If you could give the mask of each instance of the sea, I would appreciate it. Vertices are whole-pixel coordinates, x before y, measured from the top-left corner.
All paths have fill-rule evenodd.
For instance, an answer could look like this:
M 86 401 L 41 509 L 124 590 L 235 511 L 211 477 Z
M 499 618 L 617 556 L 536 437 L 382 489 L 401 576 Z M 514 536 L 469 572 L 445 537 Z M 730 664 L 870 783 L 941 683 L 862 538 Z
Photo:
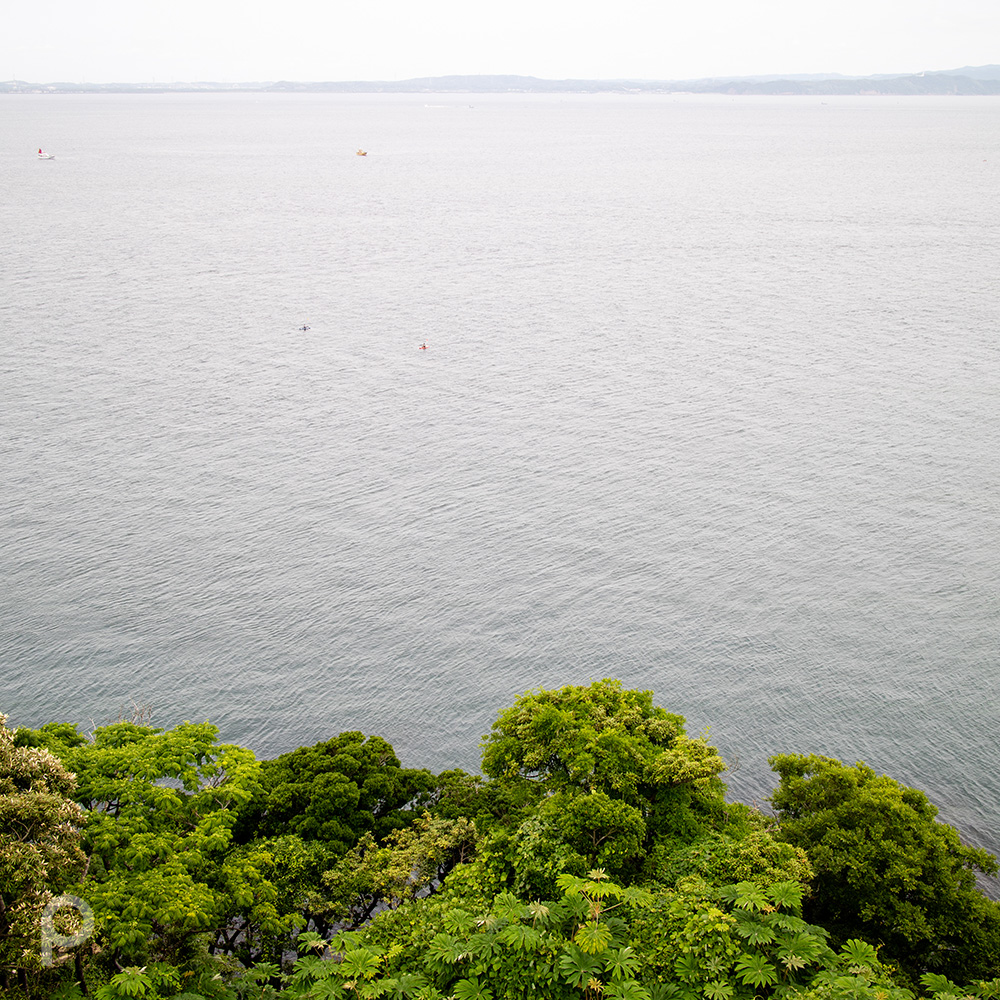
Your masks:
M 767 757 L 788 751 L 862 762 L 924 792 L 970 844 L 1000 849 L 1000 97 L 734 97 L 723 95 L 169 94 L 0 96 L 0 708 L 15 726 L 67 720 L 84 730 L 139 711 L 161 726 L 205 719 L 264 759 L 351 729 L 388 738 L 405 766 L 478 770 L 480 743 L 501 710 L 526 691 L 612 678 L 645 691 L 721 750 L 730 797 L 765 808 L 776 781 Z

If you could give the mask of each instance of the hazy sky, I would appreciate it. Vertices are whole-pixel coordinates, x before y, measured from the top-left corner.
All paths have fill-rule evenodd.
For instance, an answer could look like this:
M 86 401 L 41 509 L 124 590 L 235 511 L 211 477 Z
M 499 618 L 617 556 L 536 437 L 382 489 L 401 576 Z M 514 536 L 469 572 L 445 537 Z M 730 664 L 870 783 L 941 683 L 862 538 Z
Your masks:
M 38 82 L 348 80 L 400 79 L 430 75 L 511 73 L 544 77 L 679 79 L 714 75 L 783 73 L 903 73 L 1000 62 L 1000 1 L 991 0 L 596 0 L 168 0 L 12 0 L 5 7 L 0 35 L 0 76 Z

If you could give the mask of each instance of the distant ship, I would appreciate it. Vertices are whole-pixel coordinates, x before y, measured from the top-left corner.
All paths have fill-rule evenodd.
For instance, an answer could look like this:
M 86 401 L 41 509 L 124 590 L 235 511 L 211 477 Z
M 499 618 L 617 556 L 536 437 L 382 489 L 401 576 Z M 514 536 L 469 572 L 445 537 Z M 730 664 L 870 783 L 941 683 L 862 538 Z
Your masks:
M 360 148 L 356 151 L 356 155 L 361 156 L 366 156 L 368 152 Z
M 40 147 L 37 154 L 39 159 L 54 159 L 56 155 L 48 153 L 44 153 Z

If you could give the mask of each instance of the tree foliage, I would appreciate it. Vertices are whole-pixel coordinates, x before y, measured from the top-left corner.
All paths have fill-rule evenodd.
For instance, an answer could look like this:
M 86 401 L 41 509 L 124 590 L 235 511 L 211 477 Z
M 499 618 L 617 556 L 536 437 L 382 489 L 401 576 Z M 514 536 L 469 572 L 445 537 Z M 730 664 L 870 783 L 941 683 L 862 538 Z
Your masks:
M 261 764 L 247 751 L 219 744 L 214 726 L 186 724 L 162 731 L 141 718 L 101 727 L 88 737 L 61 723 L 12 734 L 0 723 L 0 950 L 11 1000 L 48 1000 L 32 945 L 40 910 L 56 891 L 69 890 L 88 901 L 97 915 L 96 936 L 75 950 L 76 977 L 64 965 L 46 973 L 54 1000 L 81 1000 L 84 987 L 99 1000 L 862 1000 L 915 1000 L 918 991 L 937 1000 L 1000 1000 L 997 906 L 977 892 L 975 873 L 994 870 L 993 858 L 963 844 L 922 795 L 860 765 L 850 768 L 825 758 L 785 755 L 771 760 L 781 779 L 772 817 L 724 799 L 721 758 L 705 740 L 686 736 L 683 719 L 654 705 L 650 694 L 605 682 L 530 693 L 502 712 L 483 746 L 483 776 L 404 769 L 386 741 L 353 731 Z
M 412 817 L 404 809 L 433 792 L 434 776 L 425 770 L 403 768 L 391 745 L 382 738 L 346 731 L 335 738 L 297 749 L 261 765 L 260 782 L 251 799 L 242 807 L 236 834 L 240 842 L 292 833 L 306 840 L 322 841 L 334 854 L 344 855 L 364 833 L 370 833 L 379 841 L 393 830 L 405 828 Z
M 769 759 L 781 782 L 771 799 L 779 819 L 779 837 L 806 850 L 816 873 L 806 906 L 811 919 L 826 926 L 838 941 L 856 936 L 881 945 L 883 955 L 901 964 L 913 984 L 923 972 L 941 973 L 957 979 L 985 978 L 1000 972 L 1000 907 L 983 896 L 976 887 L 975 872 L 996 874 L 997 862 L 988 852 L 962 844 L 957 830 L 937 820 L 937 810 L 922 792 L 902 785 L 860 762 L 852 767 L 827 757 L 784 754 Z
M 211 931 L 225 911 L 222 894 L 216 885 L 218 864 L 229 847 L 237 807 L 250 799 L 258 779 L 259 765 L 251 751 L 235 746 L 218 744 L 215 726 L 184 722 L 169 731 L 125 721 L 97 728 L 90 739 L 69 738 L 67 732 L 50 745 L 60 748 L 66 765 L 77 775 L 76 799 L 86 811 L 83 845 L 90 858 L 81 892 L 96 913 L 99 942 L 120 962 L 144 962 L 152 958 L 183 961 L 197 936 Z
M 686 736 L 683 718 L 654 705 L 651 692 L 624 690 L 618 681 L 604 680 L 590 685 L 529 692 L 501 713 L 483 744 L 482 770 L 497 785 L 531 783 L 541 790 L 542 802 L 513 836 L 514 849 L 526 836 L 546 844 L 545 854 L 563 855 L 570 867 L 605 867 L 614 877 L 633 878 L 642 858 L 657 842 L 687 843 L 708 831 L 722 811 L 724 784 L 718 779 L 726 764 L 705 740 Z M 551 888 L 538 878 L 527 880 L 526 886 L 538 890 Z
M 49 751 L 17 743 L 4 715 L 0 715 L 0 979 L 6 991 L 18 979 L 26 988 L 29 974 L 37 972 L 40 965 L 38 944 L 40 917 L 44 906 L 77 881 L 86 860 L 80 845 L 83 811 L 72 799 L 75 785 L 72 773 Z
M 720 789 L 713 781 L 725 768 L 725 763 L 704 740 L 686 737 L 683 718 L 652 704 L 652 693 L 623 689 L 619 681 L 603 680 L 586 687 L 570 685 L 554 691 L 540 690 L 518 697 L 512 707 L 501 712 L 484 742 L 482 771 L 495 780 L 520 776 L 543 783 L 547 791 L 601 791 L 628 802 L 652 801 L 655 790 L 685 786 Z

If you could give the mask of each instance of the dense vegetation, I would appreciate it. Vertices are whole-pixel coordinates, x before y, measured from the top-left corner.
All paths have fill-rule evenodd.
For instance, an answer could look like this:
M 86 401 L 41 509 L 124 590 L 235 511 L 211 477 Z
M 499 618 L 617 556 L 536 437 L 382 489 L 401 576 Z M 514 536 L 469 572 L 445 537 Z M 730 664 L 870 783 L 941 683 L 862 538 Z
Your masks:
M 482 776 L 404 768 L 386 740 L 353 731 L 261 763 L 247 749 L 219 744 L 214 726 L 187 723 L 162 731 L 143 719 L 114 722 L 84 736 L 66 723 L 11 731 L 0 716 L 0 988 L 12 1000 L 58 997 L 235 1000 L 312 998 L 413 1000 L 701 1000 L 908 1000 L 913 997 L 1000 997 L 1000 906 L 976 890 L 976 872 L 996 874 L 994 857 L 964 844 L 921 793 L 861 765 L 787 753 L 770 759 L 778 778 L 772 817 L 725 799 L 724 762 L 707 740 L 686 735 L 683 719 L 655 705 L 651 694 L 605 682 L 526 694 L 502 712 L 483 743 Z M 54 904 L 63 893 L 85 903 L 94 916 L 91 932 L 83 908 Z M 48 921 L 51 956 L 44 950 L 43 919 Z

